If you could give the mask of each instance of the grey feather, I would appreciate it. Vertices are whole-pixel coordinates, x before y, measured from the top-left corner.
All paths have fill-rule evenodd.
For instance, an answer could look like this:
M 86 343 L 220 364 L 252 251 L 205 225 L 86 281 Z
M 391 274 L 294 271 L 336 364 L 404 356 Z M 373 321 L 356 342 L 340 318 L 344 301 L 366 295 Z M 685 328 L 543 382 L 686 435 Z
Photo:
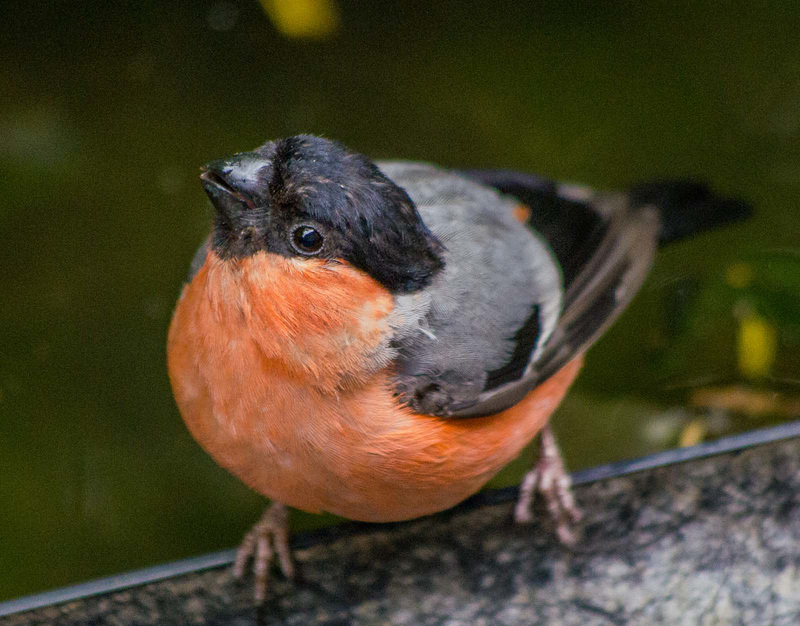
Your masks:
M 210 248 L 210 240 L 208 239 L 202 243 L 194 255 L 190 265 L 189 271 L 185 280 L 185 284 L 190 283 L 199 270 L 204 264 Z
M 562 294 L 561 279 L 556 261 L 543 240 L 513 216 L 518 201 L 456 174 L 421 163 L 392 162 L 378 164 L 382 171 L 410 195 L 427 226 L 445 246 L 445 267 L 422 292 L 397 297 L 393 322 L 395 333 L 393 344 L 399 354 L 397 361 L 397 391 L 414 409 L 426 414 L 447 415 L 457 406 L 477 404 L 484 391 L 488 374 L 507 363 L 514 349 L 514 336 L 537 306 L 539 313 L 538 346 L 544 343 L 554 330 L 561 311 Z M 536 347 L 531 359 L 540 353 Z
M 522 377 L 499 388 L 482 393 L 476 401 L 454 408 L 452 416 L 471 417 L 496 413 L 516 404 L 530 391 L 592 345 L 623 311 L 641 286 L 650 268 L 657 245 L 661 219 L 656 208 L 651 206 L 631 207 L 626 194 L 596 195 L 586 199 L 608 222 L 604 237 L 591 257 L 568 287 L 564 297 L 564 309 L 553 332 L 542 347 L 540 354 L 532 358 L 528 368 Z

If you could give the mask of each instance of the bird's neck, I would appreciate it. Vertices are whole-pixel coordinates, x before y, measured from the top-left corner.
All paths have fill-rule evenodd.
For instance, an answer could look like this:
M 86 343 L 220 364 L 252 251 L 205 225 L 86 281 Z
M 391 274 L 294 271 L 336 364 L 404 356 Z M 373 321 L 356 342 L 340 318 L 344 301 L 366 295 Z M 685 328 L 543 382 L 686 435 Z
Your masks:
M 344 263 L 319 259 L 295 259 L 260 251 L 251 257 L 234 261 L 223 260 L 212 253 L 192 283 L 205 289 L 205 299 L 218 326 L 218 332 L 238 335 L 256 344 L 268 367 L 274 367 L 306 384 L 333 391 L 368 380 L 376 371 L 390 364 L 393 354 L 389 346 L 391 335 L 389 319 L 394 306 L 393 296 L 368 275 Z

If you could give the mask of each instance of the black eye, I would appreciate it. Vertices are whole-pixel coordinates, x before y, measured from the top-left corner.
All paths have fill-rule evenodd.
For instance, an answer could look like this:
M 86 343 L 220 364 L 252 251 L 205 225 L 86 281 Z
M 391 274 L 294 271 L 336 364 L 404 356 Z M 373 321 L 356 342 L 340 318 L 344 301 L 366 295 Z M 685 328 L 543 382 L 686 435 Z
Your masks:
M 293 230 L 291 237 L 292 244 L 296 250 L 302 254 L 313 255 L 320 251 L 324 240 L 322 235 L 312 227 L 307 225 L 301 225 Z

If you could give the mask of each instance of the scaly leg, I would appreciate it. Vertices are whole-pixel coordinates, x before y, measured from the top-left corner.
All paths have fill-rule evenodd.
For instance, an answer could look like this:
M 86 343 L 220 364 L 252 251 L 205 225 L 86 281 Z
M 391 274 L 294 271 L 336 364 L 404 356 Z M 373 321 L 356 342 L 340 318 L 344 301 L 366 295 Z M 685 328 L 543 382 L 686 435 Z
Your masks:
M 234 568 L 234 574 L 236 578 L 243 578 L 248 560 L 253 556 L 253 569 L 255 577 L 254 596 L 257 603 L 262 603 L 265 599 L 268 586 L 270 567 L 276 554 L 282 573 L 288 578 L 294 578 L 294 567 L 289 546 L 288 513 L 286 506 L 274 501 L 266 510 L 260 519 L 245 536 L 237 552 Z
M 571 545 L 575 543 L 575 536 L 570 526 L 581 520 L 581 514 L 575 503 L 570 487 L 571 483 L 550 426 L 547 424 L 540 432 L 540 455 L 534 466 L 524 477 L 520 485 L 520 492 L 514 512 L 514 522 L 519 523 L 529 523 L 532 519 L 532 503 L 537 492 L 543 496 L 548 510 L 556 525 L 556 532 L 559 539 L 563 544 Z

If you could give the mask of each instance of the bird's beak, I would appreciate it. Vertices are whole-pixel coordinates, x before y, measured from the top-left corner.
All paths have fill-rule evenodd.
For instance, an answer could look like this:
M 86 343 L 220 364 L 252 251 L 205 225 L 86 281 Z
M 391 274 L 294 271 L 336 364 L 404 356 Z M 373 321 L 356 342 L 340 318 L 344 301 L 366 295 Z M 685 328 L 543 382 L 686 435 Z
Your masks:
M 202 167 L 201 182 L 213 205 L 220 214 L 230 220 L 235 220 L 247 211 L 263 204 L 259 189 L 265 186 L 259 179 L 259 172 L 268 162 L 262 157 L 254 153 L 240 153 L 228 158 L 214 161 Z

